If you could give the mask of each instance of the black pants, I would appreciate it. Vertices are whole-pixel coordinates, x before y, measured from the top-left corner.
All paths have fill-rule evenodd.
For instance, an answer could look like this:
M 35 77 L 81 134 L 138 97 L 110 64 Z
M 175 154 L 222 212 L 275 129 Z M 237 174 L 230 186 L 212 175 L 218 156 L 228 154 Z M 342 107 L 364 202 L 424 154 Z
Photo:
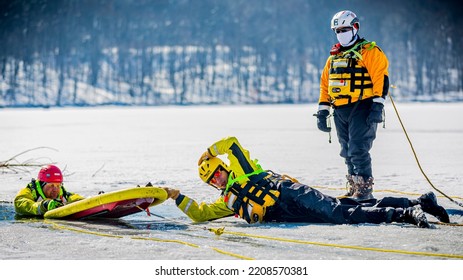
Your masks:
M 371 200 L 367 203 L 362 204 L 350 199 L 340 199 L 326 195 L 319 191 L 306 185 L 288 181 L 281 184 L 280 195 L 279 199 L 275 205 L 268 209 L 265 215 L 264 220 L 268 222 L 295 222 L 318 223 L 347 224 L 370 223 L 376 224 L 393 222 L 393 217 L 397 216 L 395 214 L 410 206 L 412 202 L 406 198 L 399 198 L 389 197 L 378 200 Z
M 372 170 L 370 152 L 373 142 L 376 137 L 377 128 L 377 124 L 367 124 L 366 120 L 370 112 L 372 101 L 368 99 L 359 102 L 358 107 L 353 104 L 346 106 L 339 107 L 334 110 L 334 120 L 338 139 L 341 146 L 340 156 L 344 158 L 348 173 L 352 175 L 363 175 L 365 178 L 372 177 Z

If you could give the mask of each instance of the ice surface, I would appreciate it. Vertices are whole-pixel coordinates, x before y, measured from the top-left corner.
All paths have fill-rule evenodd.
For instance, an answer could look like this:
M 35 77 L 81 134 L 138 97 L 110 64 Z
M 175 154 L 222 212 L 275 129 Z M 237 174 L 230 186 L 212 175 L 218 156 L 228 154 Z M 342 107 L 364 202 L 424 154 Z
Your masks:
M 328 144 L 328 135 L 317 130 L 315 116 L 317 104 L 300 105 L 161 107 L 121 107 L 38 109 L 0 109 L 0 162 L 23 151 L 37 147 L 48 147 L 53 149 L 36 149 L 18 157 L 19 162 L 31 159 L 56 162 L 65 172 L 65 185 L 68 190 L 87 196 L 148 183 L 179 188 L 185 194 L 199 201 L 214 201 L 220 194 L 201 182 L 197 175 L 196 165 L 198 158 L 211 143 L 226 136 L 236 136 L 253 157 L 258 159 L 263 168 L 290 175 L 309 185 L 319 186 L 323 192 L 336 196 L 343 193 L 345 169 L 334 132 L 332 142 Z M 62 259 L 67 260 L 234 260 L 244 258 L 265 260 L 418 260 L 463 258 L 463 227 L 439 226 L 435 229 L 421 229 L 404 224 L 370 225 L 273 224 L 249 225 L 242 220 L 232 217 L 208 223 L 194 224 L 170 200 L 150 209 L 156 216 L 148 216 L 142 213 L 111 222 L 46 221 L 38 219 L 15 220 L 12 203 L 1 203 L 0 240 L 0 259 L 7 260 Z M 462 203 L 463 163 L 463 104 L 425 103 L 399 104 L 397 107 L 424 171 L 434 185 L 446 194 Z M 391 104 L 387 103 L 386 129 L 379 128 L 372 152 L 376 196 L 395 195 L 413 198 L 432 189 L 420 171 Z M 30 172 L 0 173 L 0 201 L 11 202 L 19 189 L 23 188 L 39 170 L 33 167 Z M 459 206 L 438 194 L 439 201 L 445 208 L 463 210 Z M 225 234 L 218 236 L 207 230 L 225 227 Z M 450 215 L 453 222 L 463 223 L 461 215 Z M 270 240 L 275 237 L 285 240 Z

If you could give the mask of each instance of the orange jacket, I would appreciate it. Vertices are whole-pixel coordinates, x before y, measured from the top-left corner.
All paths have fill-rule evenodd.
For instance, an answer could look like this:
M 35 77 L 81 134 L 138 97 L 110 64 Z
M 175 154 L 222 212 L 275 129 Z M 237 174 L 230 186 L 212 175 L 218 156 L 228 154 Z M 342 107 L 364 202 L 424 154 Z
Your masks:
M 389 84 L 388 71 L 388 61 L 386 56 L 380 48 L 375 45 L 375 43 L 368 42 L 362 39 L 355 44 L 351 49 L 345 50 L 335 55 L 331 55 L 327 60 L 320 79 L 320 92 L 319 103 L 320 109 L 328 109 L 329 106 L 341 106 L 357 102 L 361 91 L 363 91 L 362 100 L 370 98 L 379 97 L 385 98 L 388 93 Z M 355 59 L 356 69 L 353 71 L 353 63 L 349 63 L 342 71 L 332 71 L 332 65 L 347 59 L 354 54 Z M 353 75 L 345 72 L 353 72 L 357 73 L 361 70 L 366 72 L 366 85 L 364 90 L 352 90 L 351 84 L 358 84 L 361 74 L 357 74 Z M 344 95 L 350 96 L 349 98 L 335 97 L 341 90 Z M 351 50 L 355 50 L 357 46 L 360 48 L 358 52 L 361 56 L 359 57 Z M 345 87 L 334 85 L 341 83 L 345 83 Z M 353 81 L 357 78 L 357 81 Z

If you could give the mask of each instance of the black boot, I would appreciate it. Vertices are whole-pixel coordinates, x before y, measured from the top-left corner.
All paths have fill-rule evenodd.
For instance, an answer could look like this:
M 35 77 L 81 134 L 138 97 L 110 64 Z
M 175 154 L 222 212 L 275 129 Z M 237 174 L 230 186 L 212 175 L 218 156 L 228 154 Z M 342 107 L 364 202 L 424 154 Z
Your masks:
M 431 228 L 431 226 L 428 222 L 424 212 L 418 204 L 417 206 L 409 207 L 403 210 L 399 208 L 399 215 L 395 217 L 394 221 L 408 223 L 416 225 L 421 228 Z
M 441 222 L 445 223 L 449 223 L 450 222 L 448 213 L 446 211 L 443 207 L 437 204 L 437 199 L 434 193 L 433 192 L 429 192 L 425 194 L 424 194 L 417 199 L 417 200 L 423 211 L 430 214 L 434 216 Z

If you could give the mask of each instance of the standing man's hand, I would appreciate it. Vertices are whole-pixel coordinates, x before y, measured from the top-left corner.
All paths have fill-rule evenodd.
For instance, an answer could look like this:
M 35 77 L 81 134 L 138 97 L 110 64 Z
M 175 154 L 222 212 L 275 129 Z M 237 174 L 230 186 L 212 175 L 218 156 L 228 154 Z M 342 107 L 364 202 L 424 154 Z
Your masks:
M 375 97 L 371 106 L 370 112 L 367 118 L 367 124 L 371 125 L 376 123 L 380 123 L 383 122 L 383 112 L 384 104 L 383 106 L 382 102 L 375 102 Z
M 329 132 L 331 131 L 331 127 L 328 127 L 328 121 L 327 119 L 330 113 L 329 110 L 325 109 L 321 110 L 319 110 L 315 116 L 317 117 L 317 125 L 318 129 L 324 132 Z

